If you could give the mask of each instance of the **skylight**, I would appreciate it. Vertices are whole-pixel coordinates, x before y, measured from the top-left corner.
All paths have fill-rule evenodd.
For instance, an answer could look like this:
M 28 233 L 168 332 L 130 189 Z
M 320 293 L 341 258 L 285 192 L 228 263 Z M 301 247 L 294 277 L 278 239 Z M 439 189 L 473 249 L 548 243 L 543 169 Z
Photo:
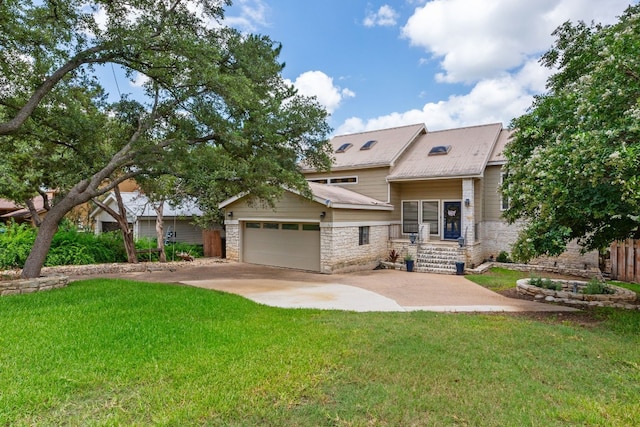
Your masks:
M 343 153 L 353 146 L 353 144 L 349 143 L 344 143 L 334 152 L 337 153 Z
M 432 147 L 428 155 L 430 156 L 439 155 L 444 155 L 448 154 L 451 149 L 451 145 L 446 145 L 448 146 L 436 146 Z
M 360 150 L 367 150 L 371 149 L 371 147 L 378 141 L 374 140 L 370 140 L 361 146 Z

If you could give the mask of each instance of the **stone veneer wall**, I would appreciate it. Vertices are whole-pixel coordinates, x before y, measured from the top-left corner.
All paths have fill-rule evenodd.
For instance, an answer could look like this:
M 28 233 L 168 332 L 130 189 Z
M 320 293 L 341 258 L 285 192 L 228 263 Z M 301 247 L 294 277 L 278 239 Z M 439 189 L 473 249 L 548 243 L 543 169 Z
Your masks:
M 326 273 L 333 273 L 372 269 L 376 267 L 380 260 L 386 259 L 387 255 L 388 231 L 388 225 L 370 225 L 369 244 L 365 245 L 359 245 L 359 226 L 349 226 L 343 227 L 337 226 L 321 228 L 321 272 Z
M 68 282 L 68 277 L 64 276 L 52 276 L 48 277 L 43 277 L 32 279 L 0 280 L 0 296 L 30 293 L 60 288 L 67 286 Z
M 489 259 L 490 255 L 495 259 L 501 251 L 511 252 L 511 247 L 517 239 L 520 228 L 516 225 L 510 225 L 502 221 L 487 221 L 480 224 L 480 228 L 482 249 L 482 259 Z M 599 255 L 597 251 L 592 251 L 585 254 L 580 254 L 580 247 L 574 242 L 570 242 L 565 253 L 557 257 L 540 257 L 528 262 L 532 265 L 540 265 L 554 267 L 560 267 L 566 269 L 582 269 L 587 270 L 599 267 Z
M 239 261 L 240 242 L 239 231 L 239 224 L 233 224 L 227 223 L 225 228 L 226 230 L 226 258 L 233 261 Z

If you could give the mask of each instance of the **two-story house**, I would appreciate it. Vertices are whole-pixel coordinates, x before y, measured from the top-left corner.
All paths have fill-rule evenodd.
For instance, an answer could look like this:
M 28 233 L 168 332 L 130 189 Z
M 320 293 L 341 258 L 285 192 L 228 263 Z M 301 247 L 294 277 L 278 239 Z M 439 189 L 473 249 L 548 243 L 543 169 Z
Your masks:
M 303 169 L 314 197 L 310 199 L 288 190 L 272 209 L 250 205 L 241 194 L 220 204 L 225 210 L 227 257 L 239 261 L 329 273 L 373 268 L 394 249 L 403 254 L 409 252 L 416 256 L 416 271 L 454 273 L 456 260 L 463 260 L 469 268 L 510 249 L 517 236 L 518 227 L 505 222 L 501 214 L 508 205 L 508 200 L 502 200 L 499 190 L 504 162 L 502 151 L 511 134 L 500 123 L 431 132 L 420 124 L 335 137 L 330 141 L 335 155 L 331 172 L 320 172 L 309 168 Z M 575 267 L 597 267 L 597 254 L 580 255 L 576 247 L 560 259 L 538 261 Z

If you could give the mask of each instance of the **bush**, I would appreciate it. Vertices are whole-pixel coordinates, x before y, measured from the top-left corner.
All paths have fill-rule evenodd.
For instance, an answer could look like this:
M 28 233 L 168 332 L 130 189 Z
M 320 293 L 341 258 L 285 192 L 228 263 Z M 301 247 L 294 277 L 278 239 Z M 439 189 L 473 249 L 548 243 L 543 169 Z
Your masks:
M 614 290 L 605 283 L 600 281 L 596 278 L 592 278 L 587 284 L 582 291 L 583 294 L 595 295 L 598 294 L 613 294 Z
M 552 280 L 547 278 L 543 278 L 535 276 L 530 278 L 529 284 L 535 286 L 545 289 L 548 289 L 557 291 L 561 291 L 562 287 L 561 283 Z
M 198 245 L 180 242 L 170 243 L 165 245 L 165 250 L 167 261 L 178 260 L 181 258 L 177 256 L 178 253 L 183 252 L 187 253 L 196 258 L 203 257 L 203 249 L 202 245 Z M 143 238 L 135 241 L 136 251 L 145 250 L 157 248 L 157 239 Z M 157 262 L 159 254 L 155 252 L 150 253 L 143 253 L 138 256 L 138 261 L 151 262 Z
M 512 263 L 512 261 L 509 256 L 509 254 L 505 251 L 501 251 L 498 256 L 497 255 L 496 261 L 502 263 Z
M 36 237 L 36 231 L 30 224 L 17 224 L 12 220 L 7 226 L 3 226 L 0 235 L 0 269 L 21 268 L 26 260 L 30 252 Z

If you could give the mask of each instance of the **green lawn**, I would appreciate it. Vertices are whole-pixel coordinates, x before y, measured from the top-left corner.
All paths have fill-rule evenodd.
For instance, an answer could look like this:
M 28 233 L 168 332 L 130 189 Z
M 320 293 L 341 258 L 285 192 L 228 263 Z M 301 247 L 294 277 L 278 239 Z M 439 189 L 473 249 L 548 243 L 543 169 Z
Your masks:
M 447 426 L 565 426 L 569 425 L 630 426 L 640 420 L 640 313 L 603 310 L 603 323 L 588 328 L 568 323 L 553 324 L 508 315 L 442 314 L 425 312 L 405 313 L 355 313 L 313 310 L 290 310 L 265 307 L 233 295 L 187 287 L 99 279 L 71 284 L 68 288 L 36 294 L 0 298 L 0 425 L 144 425 L 401 426 L 410 425 Z

